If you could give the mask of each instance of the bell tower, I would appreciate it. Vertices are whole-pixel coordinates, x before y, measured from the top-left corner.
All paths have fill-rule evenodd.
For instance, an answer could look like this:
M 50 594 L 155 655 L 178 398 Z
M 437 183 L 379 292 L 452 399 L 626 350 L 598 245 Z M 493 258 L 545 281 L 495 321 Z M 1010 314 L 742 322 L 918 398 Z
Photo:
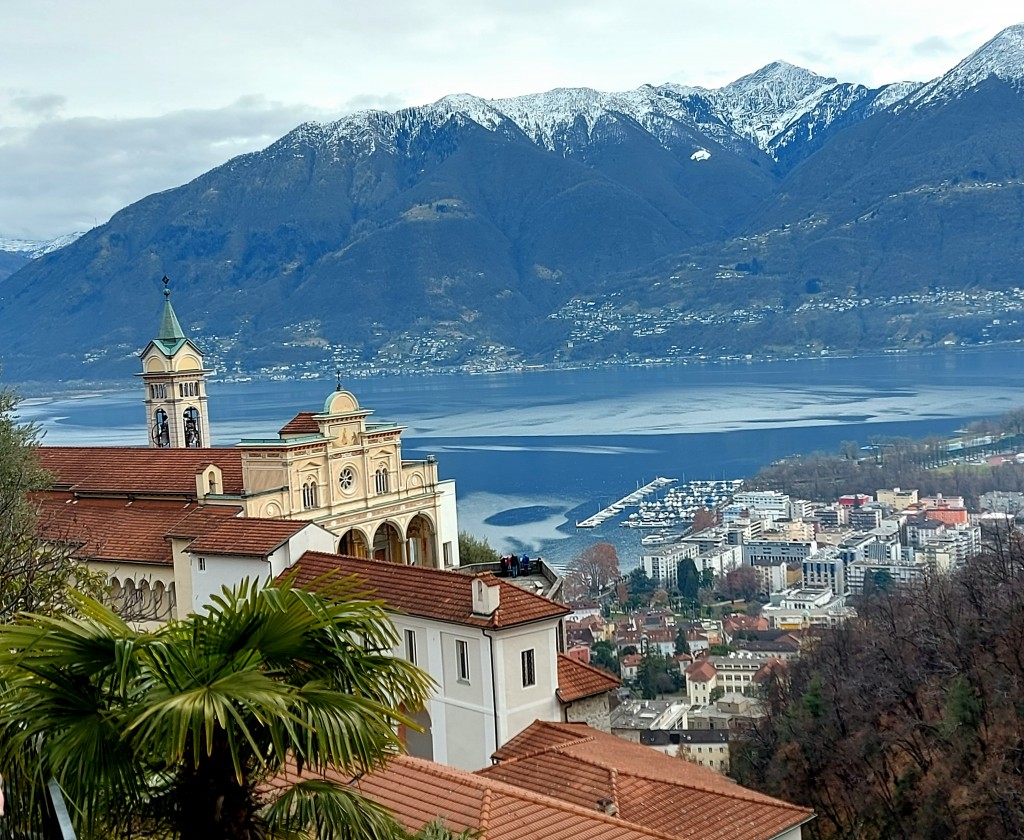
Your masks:
M 209 447 L 210 441 L 206 387 L 206 375 L 212 371 L 204 369 L 202 352 L 184 334 L 170 301 L 169 281 L 166 275 L 163 279 L 165 301 L 158 336 L 152 340 L 141 353 L 142 373 L 137 375 L 143 379 L 149 444 L 153 448 L 194 448 Z

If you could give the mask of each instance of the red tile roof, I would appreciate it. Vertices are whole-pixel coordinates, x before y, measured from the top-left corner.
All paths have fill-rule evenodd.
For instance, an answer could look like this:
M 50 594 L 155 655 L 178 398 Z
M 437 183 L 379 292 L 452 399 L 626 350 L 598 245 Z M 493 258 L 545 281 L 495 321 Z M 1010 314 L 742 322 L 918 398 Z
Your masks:
M 814 817 L 810 810 L 746 789 L 709 768 L 701 767 L 582 725 L 537 721 L 493 754 L 499 763 L 476 774 L 524 787 L 542 795 L 559 798 L 585 808 L 604 798 L 615 802 L 620 819 L 662 836 L 708 840 L 767 840 Z
M 214 530 L 199 537 L 187 547 L 187 551 L 192 554 L 203 554 L 266 557 L 311 523 L 303 521 L 274 520 L 243 518 L 224 521 Z
M 41 465 L 53 475 L 56 487 L 80 493 L 115 493 L 145 496 L 174 495 L 195 499 L 196 495 L 196 474 L 209 465 L 214 464 L 223 472 L 222 494 L 239 495 L 243 490 L 243 483 L 240 451 L 232 449 L 162 449 L 123 447 L 45 447 L 36 449 Z
M 300 412 L 282 428 L 278 432 L 279 436 L 296 435 L 321 434 L 321 429 L 319 423 L 314 419 L 316 415 L 314 412 Z
M 307 552 L 282 577 L 291 577 L 297 584 L 313 588 L 318 578 L 333 572 L 343 575 L 357 575 L 365 581 L 367 588 L 386 603 L 390 609 L 407 614 L 459 624 L 491 628 L 509 627 L 534 621 L 561 617 L 570 611 L 567 607 L 499 579 L 489 572 L 475 575 L 345 557 L 317 552 Z M 500 588 L 500 605 L 492 616 L 475 615 L 472 610 L 472 583 L 478 577 L 483 577 L 492 585 L 496 582 Z
M 171 538 L 191 540 L 186 550 L 194 554 L 214 554 L 265 557 L 311 523 L 300 521 L 292 521 L 239 518 L 242 509 L 237 506 L 207 505 L 166 500 L 125 500 L 87 497 L 77 500 L 67 493 L 49 492 L 34 496 L 39 508 L 39 533 L 44 539 L 69 543 L 76 546 L 74 556 L 84 560 L 149 563 L 169 565 L 173 562 Z
M 479 830 L 482 840 L 673 840 L 667 836 L 598 811 L 595 802 L 582 807 L 559 798 L 544 796 L 523 787 L 407 756 L 400 756 L 391 760 L 386 768 L 361 777 L 357 783 L 360 792 L 387 807 L 407 830 L 414 832 L 439 816 L 452 831 Z M 270 787 L 282 789 L 298 780 L 298 776 L 282 776 L 272 781 Z M 327 777 L 346 784 L 350 775 L 329 771 Z M 306 772 L 302 778 L 316 778 L 313 774 Z
M 695 682 L 706 682 L 717 676 L 717 670 L 713 664 L 705 658 L 702 658 L 693 662 L 686 670 L 686 674 L 688 679 Z
M 199 506 L 194 503 L 146 500 L 126 502 L 121 499 L 74 499 L 66 494 L 47 493 L 34 497 L 39 506 L 38 531 L 44 539 L 76 545 L 75 556 L 84 560 L 125 561 L 168 565 L 172 563 L 172 547 L 167 537 L 171 534 L 192 537 L 200 536 L 218 528 L 238 515 L 242 509 L 236 506 Z
M 621 686 L 621 680 L 608 672 L 576 660 L 564 654 L 558 654 L 558 688 L 556 694 L 561 701 L 567 703 L 608 692 Z

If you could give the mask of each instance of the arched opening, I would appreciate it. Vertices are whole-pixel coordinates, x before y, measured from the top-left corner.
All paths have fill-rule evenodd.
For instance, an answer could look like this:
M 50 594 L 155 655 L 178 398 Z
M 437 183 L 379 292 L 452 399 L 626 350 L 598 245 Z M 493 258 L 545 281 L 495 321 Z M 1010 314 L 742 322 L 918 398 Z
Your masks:
M 121 592 L 120 602 L 117 610 L 122 617 L 126 617 L 132 614 L 136 607 L 136 594 L 135 585 L 133 579 L 127 578 L 124 582 Z
M 168 416 L 163 409 L 158 409 L 154 414 L 154 420 L 151 435 L 154 445 L 159 448 L 165 448 L 170 446 L 169 425 Z
M 380 525 L 375 533 L 372 548 L 372 559 L 385 562 L 398 563 L 404 562 L 402 547 L 402 539 L 399 531 L 392 523 L 386 522 Z
M 118 613 L 121 611 L 124 594 L 120 580 L 115 576 L 110 579 L 108 590 L 107 602 L 114 611 Z
M 386 464 L 382 464 L 377 467 L 375 474 L 375 491 L 377 495 L 388 494 L 390 487 L 388 470 Z
M 161 580 L 154 584 L 152 595 L 153 608 L 152 612 L 153 618 L 163 621 L 171 618 L 171 609 L 169 593 L 165 585 Z
M 407 538 L 406 542 L 408 562 L 412 565 L 434 568 L 438 568 L 436 541 L 436 532 L 430 519 L 422 514 L 417 514 L 410 523 L 407 529 Z
M 154 607 L 153 594 L 148 580 L 143 579 L 138 585 L 136 593 L 136 607 L 134 611 L 134 618 L 143 619 L 149 619 L 154 617 Z
M 356 557 L 364 559 L 369 559 L 370 555 L 369 547 L 365 535 L 360 531 L 356 529 L 350 529 L 341 538 L 339 544 L 338 553 L 345 556 Z
M 195 407 L 189 407 L 183 413 L 183 437 L 185 448 L 202 448 L 202 441 L 199 412 Z
M 405 743 L 409 755 L 428 760 L 433 760 L 433 745 L 432 724 L 430 716 L 426 708 L 422 708 L 412 715 L 412 719 L 422 731 L 417 731 L 409 727 L 405 727 Z
M 215 495 L 219 492 L 216 473 L 212 471 L 207 475 L 208 494 Z
M 302 487 L 302 504 L 304 510 L 310 510 L 319 507 L 318 498 L 318 488 L 316 480 L 313 476 L 304 480 Z

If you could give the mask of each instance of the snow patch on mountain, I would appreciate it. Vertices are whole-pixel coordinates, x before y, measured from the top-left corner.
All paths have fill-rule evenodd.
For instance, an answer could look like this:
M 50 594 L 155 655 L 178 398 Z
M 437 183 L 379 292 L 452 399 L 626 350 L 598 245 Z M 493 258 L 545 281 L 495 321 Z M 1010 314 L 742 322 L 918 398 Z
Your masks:
M 751 140 L 762 150 L 768 151 L 774 138 L 799 119 L 817 104 L 821 98 L 837 86 L 837 79 L 826 78 L 784 62 L 774 62 L 725 86 L 720 92 L 726 119 L 736 133 Z
M 36 259 L 60 249 L 72 243 L 82 236 L 84 232 L 75 232 L 57 237 L 51 240 L 30 240 L 0 237 L 0 251 L 15 253 L 22 253 L 32 259 Z
M 867 109 L 866 117 L 892 108 L 923 87 L 925 83 L 910 81 L 902 81 L 889 84 L 879 89 L 875 97 Z
M 711 158 L 711 153 L 707 149 L 701 148 L 693 153 L 689 158 L 693 161 L 703 161 L 707 160 Z

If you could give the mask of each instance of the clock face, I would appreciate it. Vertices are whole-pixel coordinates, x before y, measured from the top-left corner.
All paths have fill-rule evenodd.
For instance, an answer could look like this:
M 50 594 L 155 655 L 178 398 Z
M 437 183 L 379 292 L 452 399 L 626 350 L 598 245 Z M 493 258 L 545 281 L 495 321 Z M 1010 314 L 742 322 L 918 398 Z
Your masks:
M 346 467 L 339 473 L 339 484 L 342 491 L 347 492 L 351 491 L 353 489 L 355 482 L 355 475 L 354 470 L 350 467 Z

